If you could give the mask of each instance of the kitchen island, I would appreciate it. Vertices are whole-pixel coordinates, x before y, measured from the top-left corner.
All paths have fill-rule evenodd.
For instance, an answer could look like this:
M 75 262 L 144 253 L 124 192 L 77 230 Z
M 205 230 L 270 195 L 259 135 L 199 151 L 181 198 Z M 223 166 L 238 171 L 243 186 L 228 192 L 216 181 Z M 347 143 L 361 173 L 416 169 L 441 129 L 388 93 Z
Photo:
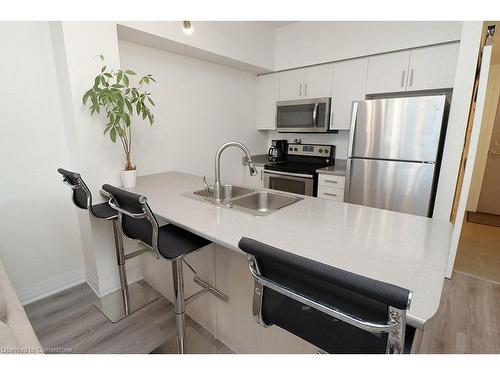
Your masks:
M 252 282 L 249 273 L 245 268 L 246 261 L 238 247 L 239 240 L 242 236 L 249 237 L 298 255 L 361 275 L 410 289 L 413 293 L 411 304 L 407 317 L 408 324 L 420 329 L 433 317 L 439 305 L 444 279 L 452 230 L 451 223 L 407 214 L 308 197 L 266 216 L 256 216 L 236 210 L 193 199 L 192 192 L 203 189 L 202 179 L 197 176 L 176 172 L 163 173 L 138 177 L 137 186 L 130 191 L 146 196 L 154 213 L 167 222 L 177 225 L 212 241 L 219 248 L 240 255 L 241 261 L 236 267 L 222 257 L 219 262 L 211 260 L 194 261 L 217 287 L 229 295 L 229 304 L 221 309 L 234 309 L 230 313 L 222 311 L 208 312 L 200 323 L 218 337 L 230 335 L 229 330 L 221 333 L 221 322 L 228 324 L 226 319 L 220 319 L 225 314 L 234 317 L 243 312 L 251 317 Z M 158 289 L 160 277 L 164 283 L 166 275 L 162 276 L 148 268 L 156 259 L 149 256 L 144 267 L 145 279 Z M 242 284 L 248 285 L 239 291 L 248 290 L 244 305 L 237 303 L 238 297 L 233 297 L 228 290 Z M 203 305 L 198 304 L 193 316 L 200 315 L 200 310 L 213 308 L 213 303 L 223 304 L 223 302 L 206 301 Z M 239 268 L 237 275 L 246 281 L 230 279 L 231 267 Z M 212 270 L 204 269 L 210 261 L 214 266 Z M 253 351 L 239 348 L 232 346 L 232 350 Z M 242 329 L 237 323 L 233 323 L 233 328 Z M 256 329 L 263 329 L 254 324 Z

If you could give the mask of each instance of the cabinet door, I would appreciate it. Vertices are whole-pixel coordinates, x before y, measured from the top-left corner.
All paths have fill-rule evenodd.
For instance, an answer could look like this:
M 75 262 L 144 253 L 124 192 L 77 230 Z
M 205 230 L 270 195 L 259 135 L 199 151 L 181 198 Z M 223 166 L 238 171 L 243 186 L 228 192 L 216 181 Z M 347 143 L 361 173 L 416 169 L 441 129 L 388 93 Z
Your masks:
M 332 95 L 332 116 L 331 120 L 333 129 L 338 130 L 350 130 L 352 102 L 365 99 L 366 82 L 367 76 L 368 58 L 359 58 L 361 59 L 348 60 L 336 63 L 333 66 Z
M 324 199 L 343 202 L 344 200 L 344 189 L 333 188 L 324 186 L 318 186 L 318 198 L 322 198 Z
M 307 98 L 311 98 L 330 97 L 332 90 L 332 70 L 333 64 L 326 64 L 305 68 L 304 71 L 304 91 L 303 96 Z
M 279 74 L 268 74 L 257 77 L 257 129 L 264 130 L 274 130 L 276 127 L 276 103 L 278 99 L 279 87 Z
M 411 50 L 408 84 L 408 90 L 422 90 L 431 89 L 452 88 L 454 84 L 459 47 L 459 43 L 448 44 L 419 48 Z
M 368 57 L 368 68 L 366 92 L 369 94 L 405 91 L 407 86 L 410 51 L 402 51 L 391 53 Z
M 279 73 L 279 100 L 292 100 L 297 99 L 304 98 L 304 69 L 297 69 L 293 70 L 285 71 Z
M 256 166 L 256 169 L 258 173 L 254 176 L 251 176 L 248 172 L 248 168 L 245 164 L 244 169 L 244 184 L 246 187 L 263 188 L 264 188 L 263 169 L 265 168 L 262 166 Z

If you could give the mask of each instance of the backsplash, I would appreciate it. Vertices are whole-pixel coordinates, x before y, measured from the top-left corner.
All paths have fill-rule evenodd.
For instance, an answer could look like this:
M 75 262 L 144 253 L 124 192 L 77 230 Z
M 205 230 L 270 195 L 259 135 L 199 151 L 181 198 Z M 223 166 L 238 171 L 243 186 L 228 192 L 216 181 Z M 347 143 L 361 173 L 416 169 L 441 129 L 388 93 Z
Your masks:
M 289 141 L 287 142 L 292 142 L 296 139 L 301 139 L 302 143 L 321 144 L 327 144 L 336 146 L 336 159 L 347 159 L 347 153 L 349 137 L 349 131 L 340 131 L 336 134 L 315 134 L 293 133 L 279 133 L 275 131 L 268 131 L 268 135 L 267 139 L 269 148 L 272 140 L 277 139 L 285 139 Z

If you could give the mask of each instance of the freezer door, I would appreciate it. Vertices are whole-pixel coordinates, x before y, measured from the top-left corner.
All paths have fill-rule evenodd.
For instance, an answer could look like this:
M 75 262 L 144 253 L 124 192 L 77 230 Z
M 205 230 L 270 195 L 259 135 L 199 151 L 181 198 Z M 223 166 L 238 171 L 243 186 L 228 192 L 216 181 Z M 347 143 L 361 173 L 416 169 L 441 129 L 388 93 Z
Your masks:
M 426 96 L 401 98 L 368 100 L 354 103 L 350 143 L 348 156 L 366 158 L 419 161 L 436 161 L 446 99 L 445 95 Z
M 424 216 L 429 216 L 433 185 L 435 164 L 394 161 L 363 159 L 348 159 L 348 169 L 346 202 L 372 207 L 379 208 Z

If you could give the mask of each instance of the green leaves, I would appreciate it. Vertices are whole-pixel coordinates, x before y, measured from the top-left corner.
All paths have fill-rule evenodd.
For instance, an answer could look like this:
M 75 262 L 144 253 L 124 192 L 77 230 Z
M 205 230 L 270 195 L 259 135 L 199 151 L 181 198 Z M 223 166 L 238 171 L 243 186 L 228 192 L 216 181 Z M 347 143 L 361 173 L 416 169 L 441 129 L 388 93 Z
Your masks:
M 152 126 L 155 118 L 148 105 L 155 106 L 155 103 L 151 97 L 151 93 L 145 91 L 141 87 L 146 84 L 148 85 L 155 81 L 151 74 L 142 76 L 138 83 L 138 86 L 131 85 L 131 77 L 138 75 L 132 70 L 114 70 L 103 64 L 98 75 L 94 78 L 93 86 L 84 93 L 82 97 L 82 102 L 84 107 L 89 106 L 91 116 L 95 113 L 99 114 L 101 109 L 106 113 L 107 123 L 102 134 L 108 135 L 114 144 L 119 139 L 123 146 L 126 154 L 130 157 L 131 141 L 131 130 L 132 118 L 135 114 L 143 120 L 147 120 Z M 104 62 L 104 55 L 99 55 L 100 60 Z
M 123 72 L 120 70 L 117 74 L 116 83 L 119 84 L 123 77 Z

